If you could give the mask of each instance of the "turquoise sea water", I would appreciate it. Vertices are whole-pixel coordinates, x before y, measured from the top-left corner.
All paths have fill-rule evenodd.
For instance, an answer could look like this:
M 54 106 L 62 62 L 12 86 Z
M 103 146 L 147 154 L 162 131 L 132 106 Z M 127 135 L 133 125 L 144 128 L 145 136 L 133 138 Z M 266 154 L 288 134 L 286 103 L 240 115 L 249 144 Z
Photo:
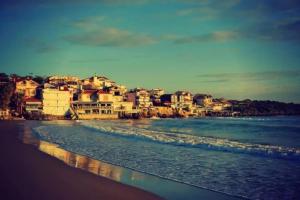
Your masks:
M 33 129 L 41 139 L 58 144 L 64 149 L 91 157 L 100 160 L 169 179 L 228 194 L 255 199 L 296 199 L 300 197 L 300 117 L 257 117 L 253 118 L 210 118 L 186 119 L 138 120 L 94 121 L 59 121 L 41 122 L 34 124 Z

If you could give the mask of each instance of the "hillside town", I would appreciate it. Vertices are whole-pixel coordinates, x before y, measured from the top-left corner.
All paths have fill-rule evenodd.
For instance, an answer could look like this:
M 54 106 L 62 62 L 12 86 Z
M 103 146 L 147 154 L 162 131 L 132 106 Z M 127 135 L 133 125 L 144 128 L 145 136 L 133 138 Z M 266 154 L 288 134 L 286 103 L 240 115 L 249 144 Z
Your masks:
M 23 77 L 15 75 L 7 75 L 2 73 L 0 77 L 1 101 L 0 115 L 1 119 L 17 118 L 34 119 L 85 119 L 103 119 L 136 118 L 163 118 L 186 117 L 217 116 L 236 116 L 243 114 L 243 110 L 238 109 L 246 104 L 253 103 L 249 100 L 241 101 L 227 100 L 223 98 L 217 99 L 208 94 L 193 94 L 188 91 L 179 91 L 172 93 L 166 93 L 163 89 L 157 88 L 153 89 L 137 88 L 128 90 L 124 85 L 118 84 L 114 81 L 104 76 L 99 76 L 95 75 L 85 79 L 81 79 L 75 76 L 51 76 L 46 78 L 29 76 Z M 283 113 L 273 113 L 276 114 L 285 114 Z

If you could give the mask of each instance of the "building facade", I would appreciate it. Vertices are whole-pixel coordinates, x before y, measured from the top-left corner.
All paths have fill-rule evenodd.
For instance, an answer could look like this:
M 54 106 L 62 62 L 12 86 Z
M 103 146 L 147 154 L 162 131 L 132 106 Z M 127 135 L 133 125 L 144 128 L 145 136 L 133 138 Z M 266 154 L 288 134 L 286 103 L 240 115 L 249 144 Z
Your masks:
M 32 98 L 29 98 L 25 99 L 25 103 L 24 108 L 26 113 L 29 114 L 41 114 L 43 110 L 42 101 L 39 99 L 31 97 Z
M 52 89 L 48 88 L 42 90 L 42 96 L 43 110 L 43 114 L 47 115 L 60 116 L 64 116 L 68 114 L 70 109 L 71 100 L 71 96 L 69 91 L 65 89 L 64 90 L 56 89 Z
M 25 98 L 29 97 L 33 97 L 36 96 L 36 90 L 39 85 L 38 83 L 30 79 L 27 79 L 23 80 L 16 82 L 16 93 L 21 94 L 23 94 Z
M 146 89 L 137 88 L 131 91 L 126 94 L 126 100 L 130 102 L 133 102 L 133 105 L 139 108 L 148 108 L 152 106 L 153 106 L 153 104 L 150 98 L 150 94 L 149 93 Z

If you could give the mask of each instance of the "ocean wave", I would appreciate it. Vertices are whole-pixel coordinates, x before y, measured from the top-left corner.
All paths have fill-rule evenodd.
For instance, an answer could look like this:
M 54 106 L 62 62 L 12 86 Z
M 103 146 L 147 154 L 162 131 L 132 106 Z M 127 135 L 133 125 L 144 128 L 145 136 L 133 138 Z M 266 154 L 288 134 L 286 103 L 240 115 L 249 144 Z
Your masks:
M 79 121 L 80 124 L 86 127 L 99 131 L 103 133 L 127 137 L 133 137 L 139 139 L 168 144 L 180 146 L 184 146 L 209 149 L 232 152 L 241 153 L 255 154 L 279 158 L 290 159 L 300 159 L 300 148 L 280 146 L 275 145 L 261 144 L 246 143 L 238 141 L 222 138 L 218 138 L 203 136 L 198 136 L 186 134 L 175 132 L 170 132 L 151 130 L 144 128 L 125 123 L 103 122 L 83 121 Z

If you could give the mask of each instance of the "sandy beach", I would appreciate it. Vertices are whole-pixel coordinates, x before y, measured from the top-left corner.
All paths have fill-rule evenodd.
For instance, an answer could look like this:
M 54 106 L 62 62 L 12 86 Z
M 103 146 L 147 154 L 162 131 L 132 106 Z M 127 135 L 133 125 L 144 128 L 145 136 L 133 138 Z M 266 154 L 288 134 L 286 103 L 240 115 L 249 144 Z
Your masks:
M 79 169 L 73 168 L 54 158 L 39 151 L 32 145 L 23 144 L 17 137 L 21 128 L 16 125 L 23 122 L 7 121 L 0 121 L 0 150 L 1 154 L 0 171 L 0 198 L 8 200 L 13 199 L 28 199 L 32 200 L 39 199 L 47 200 L 58 199 L 71 199 L 75 200 L 80 199 L 140 199 L 148 200 L 155 199 L 160 199 L 160 197 L 148 192 L 101 177 L 92 174 Z

